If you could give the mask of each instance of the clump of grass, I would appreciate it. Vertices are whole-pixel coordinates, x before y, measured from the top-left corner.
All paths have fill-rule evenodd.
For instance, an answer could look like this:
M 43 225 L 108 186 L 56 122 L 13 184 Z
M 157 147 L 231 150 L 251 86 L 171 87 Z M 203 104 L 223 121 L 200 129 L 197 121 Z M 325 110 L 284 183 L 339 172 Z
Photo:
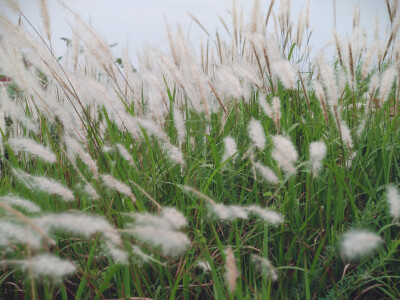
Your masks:
M 0 90 L 0 191 L 0 297 L 43 299 L 180 298 L 256 299 L 367 298 L 400 298 L 398 217 L 399 97 L 398 9 L 396 1 L 386 1 L 390 23 L 385 36 L 375 35 L 371 42 L 365 39 L 359 20 L 359 10 L 355 10 L 352 36 L 346 40 L 334 31 L 333 38 L 336 53 L 332 62 L 321 53 L 315 58 L 310 57 L 309 3 L 295 21 L 290 14 L 290 1 L 270 2 L 264 13 L 262 1 L 255 1 L 250 19 L 247 23 L 234 3 L 232 9 L 232 29 L 221 19 L 229 36 L 215 35 L 215 43 L 202 44 L 200 53 L 188 42 L 181 28 L 168 25 L 169 53 L 147 45 L 139 56 L 139 66 L 132 67 L 126 47 L 119 64 L 105 41 L 75 13 L 65 7 L 75 19 L 72 42 L 60 61 L 50 45 L 52 37 L 46 1 L 40 1 L 45 37 L 25 30 L 30 24 L 14 0 L 7 0 L 8 4 L 21 15 L 21 26 L 0 15 L 0 71 L 5 77 Z

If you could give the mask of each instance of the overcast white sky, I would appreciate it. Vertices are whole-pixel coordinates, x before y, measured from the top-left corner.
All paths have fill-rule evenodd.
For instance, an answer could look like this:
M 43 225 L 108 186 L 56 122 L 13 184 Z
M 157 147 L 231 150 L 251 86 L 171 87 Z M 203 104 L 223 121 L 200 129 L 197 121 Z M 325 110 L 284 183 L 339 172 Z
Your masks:
M 218 27 L 220 33 L 225 31 L 218 19 L 218 15 L 222 16 L 229 25 L 230 19 L 229 11 L 232 6 L 232 0 L 64 0 L 67 5 L 79 14 L 86 21 L 90 20 L 93 25 L 109 44 L 118 43 L 114 50 L 118 56 L 122 46 L 129 42 L 132 57 L 134 64 L 136 60 L 136 51 L 141 49 L 144 43 L 148 42 L 152 45 L 157 45 L 166 50 L 167 44 L 165 31 L 164 14 L 170 24 L 180 23 L 185 31 L 190 30 L 191 41 L 196 42 L 200 36 L 206 37 L 203 33 L 187 14 L 189 12 L 195 15 L 212 35 Z M 361 15 L 361 24 L 366 27 L 368 34 L 373 36 L 374 17 L 377 12 L 382 29 L 388 25 L 388 19 L 384 0 L 336 0 L 337 29 L 342 34 L 350 33 L 352 29 L 352 13 L 355 5 L 360 3 Z M 333 10 L 332 0 L 311 0 L 311 25 L 314 30 L 311 42 L 314 49 L 321 49 L 330 39 L 333 26 Z M 62 37 L 71 37 L 71 31 L 67 22 L 73 23 L 73 19 L 61 6 L 56 0 L 49 0 L 53 46 L 56 50 L 57 55 L 62 55 L 65 51 L 65 43 L 59 39 Z M 19 3 L 26 15 L 34 25 L 42 28 L 37 0 L 20 0 Z M 249 16 L 253 0 L 237 0 L 237 5 L 243 7 L 245 19 Z M 292 0 L 292 13 L 295 17 L 302 6 L 306 5 L 306 0 Z M 268 8 L 269 0 L 262 0 L 264 11 Z M 279 7 L 279 0 L 274 7 Z

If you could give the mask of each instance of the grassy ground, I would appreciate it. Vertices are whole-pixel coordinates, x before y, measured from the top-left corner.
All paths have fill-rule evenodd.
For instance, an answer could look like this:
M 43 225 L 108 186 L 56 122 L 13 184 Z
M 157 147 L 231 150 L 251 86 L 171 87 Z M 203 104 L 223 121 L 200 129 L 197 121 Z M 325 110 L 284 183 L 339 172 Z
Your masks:
M 70 81 L 47 75 L 48 90 L 26 90 L 19 84 L 9 83 L 7 92 L 22 109 L 24 116 L 33 121 L 36 131 L 21 123 L 3 105 L 4 117 L 0 185 L 1 195 L 13 194 L 33 202 L 41 208 L 41 213 L 18 212 L 5 203 L 0 209 L 2 221 L 31 228 L 37 219 L 47 214 L 80 211 L 90 215 L 101 216 L 117 229 L 129 258 L 126 264 L 116 263 L 112 253 L 105 251 L 106 239 L 101 231 L 85 237 L 62 230 L 46 233 L 57 243 L 50 245 L 44 240 L 38 250 L 0 234 L 0 245 L 8 250 L 1 253 L 0 299 L 108 299 L 144 297 L 155 299 L 377 299 L 396 299 L 400 298 L 399 224 L 393 221 L 386 198 L 387 186 L 399 182 L 399 115 L 396 109 L 398 85 L 390 89 L 389 98 L 380 108 L 371 101 L 375 95 L 366 95 L 372 73 L 382 74 L 393 63 L 388 57 L 382 66 L 376 65 L 364 80 L 361 75 L 362 59 L 355 63 L 355 89 L 348 83 L 338 98 L 340 117 L 350 128 L 353 145 L 349 148 L 339 131 L 333 109 L 329 109 L 327 123 L 320 103 L 311 87 L 317 71 L 302 73 L 307 92 L 297 77 L 294 88 L 288 89 L 277 79 L 270 81 L 271 92 L 262 93 L 253 84 L 245 99 L 224 96 L 224 105 L 208 116 L 206 111 L 193 109 L 193 101 L 179 84 L 166 79 L 162 82 L 168 109 L 163 114 L 162 121 L 142 110 L 154 111 L 146 98 L 145 83 L 127 97 L 125 80 L 112 81 L 117 77 L 108 66 L 94 76 L 87 72 L 86 76 L 96 79 L 108 88 L 127 116 L 154 120 L 152 124 L 166 135 L 161 138 L 138 120 L 137 138 L 126 122 L 119 123 L 112 106 L 103 104 L 88 105 Z M 182 255 L 166 255 L 163 246 L 157 247 L 129 231 L 138 213 L 161 213 L 168 207 L 174 207 L 186 217 L 187 225 L 178 230 L 190 239 L 191 244 Z M 97 166 L 95 172 L 82 157 L 71 159 L 65 137 L 70 125 L 54 113 L 49 113 L 38 103 L 49 95 L 70 95 L 57 98 L 71 104 L 80 120 L 76 132 L 85 134 L 79 142 Z M 372 255 L 351 261 L 341 255 L 341 236 L 351 228 L 368 229 L 378 234 L 384 241 Z M 36 278 L 33 267 L 19 268 L 16 259 L 31 261 L 36 253 L 51 253 L 74 264 L 77 271 L 56 283 L 51 276 Z M 281 225 L 272 225 L 258 217 L 244 219 L 224 220 L 215 216 L 215 206 L 207 198 L 217 203 L 242 206 L 257 205 L 280 213 L 284 219 Z M 291 140 L 299 155 L 294 176 L 288 176 L 272 157 L 273 135 L 282 134 Z M 19 178 L 13 170 L 21 170 L 32 175 L 55 179 L 74 192 L 74 201 L 66 202 L 49 190 L 41 190 Z M 19 136 L 26 136 L 47 147 L 56 155 L 56 161 L 51 164 L 37 157 L 13 150 L 8 141 Z M 309 143 L 322 140 L 328 148 L 319 173 L 314 175 L 310 170 Z M 267 140 L 265 149 L 255 149 L 247 128 L 252 119 L 260 121 Z M 274 121 L 262 111 L 259 96 L 270 102 L 276 95 L 280 100 L 279 130 Z M 272 169 L 278 177 L 278 184 L 266 183 L 259 174 L 254 176 L 253 159 Z M 112 189 L 95 173 L 111 175 L 128 186 L 134 197 Z M 237 156 L 223 160 L 225 149 L 223 139 L 229 135 L 237 142 Z M 275 267 L 279 279 L 272 280 L 271 267 L 260 268 L 251 255 L 268 258 Z M 174 106 L 184 114 L 184 140 L 180 140 L 173 112 Z M 169 144 L 178 147 L 183 155 L 184 163 L 175 163 L 166 149 Z M 104 151 L 105 147 L 114 147 L 119 143 L 129 150 L 130 161 L 114 148 Z M 100 197 L 93 201 L 83 187 L 90 183 Z M 179 243 L 169 236 L 158 233 L 162 244 Z M 210 270 L 203 270 L 198 263 L 209 263 Z M 237 280 L 232 273 L 232 262 L 237 268 Z M 335 73 L 342 69 L 338 59 L 335 65 Z M 229 245 L 233 251 L 234 261 L 227 253 Z M 358 135 L 357 130 L 364 121 L 364 130 Z M 355 107 L 357 103 L 366 104 L 360 108 Z M 328 98 L 329 88 L 324 87 Z M 131 100 L 138 95 L 139 101 Z M 72 71 L 66 78 L 74 76 Z

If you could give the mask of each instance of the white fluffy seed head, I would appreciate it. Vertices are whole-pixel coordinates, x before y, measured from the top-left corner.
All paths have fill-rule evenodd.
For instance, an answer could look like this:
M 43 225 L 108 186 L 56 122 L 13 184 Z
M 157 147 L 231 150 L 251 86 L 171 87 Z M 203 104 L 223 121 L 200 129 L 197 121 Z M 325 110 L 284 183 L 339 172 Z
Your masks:
M 55 255 L 49 254 L 40 254 L 35 256 L 28 260 L 17 261 L 23 271 L 28 272 L 32 271 L 34 277 L 41 278 L 48 278 L 56 282 L 60 282 L 66 277 L 70 276 L 76 272 L 76 267 L 70 262 L 66 260 L 61 259 Z
M 281 110 L 280 112 L 281 105 L 280 100 L 278 97 L 274 97 L 272 100 L 272 106 L 273 116 L 272 118 L 277 128 L 279 129 L 279 124 L 281 117 Z
M 278 184 L 279 179 L 278 178 L 274 172 L 269 168 L 258 162 L 254 162 L 253 164 L 256 170 L 262 177 L 266 182 L 273 184 Z
M 255 265 L 258 270 L 267 277 L 273 281 L 276 281 L 278 278 L 278 274 L 276 270 L 270 261 L 266 258 L 261 257 L 257 255 L 251 255 L 251 259 L 252 261 Z
M 288 137 L 277 135 L 272 137 L 274 145 L 274 149 L 272 152 L 272 157 L 276 160 L 278 164 L 284 171 L 290 175 L 295 174 L 296 170 L 294 165 L 298 158 L 298 154 L 296 149 L 290 139 Z
M 260 121 L 253 119 L 252 119 L 249 124 L 248 129 L 249 135 L 252 141 L 254 146 L 262 150 L 265 148 L 266 144 L 266 139 L 265 135 L 264 130 Z
M 320 169 L 322 165 L 321 161 L 324 159 L 327 153 L 327 149 L 326 144 L 322 141 L 316 141 L 318 142 L 313 142 L 311 143 L 309 148 L 310 156 L 310 160 L 313 174 L 316 175 Z
M 57 160 L 55 155 L 50 149 L 39 144 L 35 141 L 31 139 L 23 137 L 17 137 L 19 138 L 14 138 L 9 140 L 8 143 L 11 148 L 14 152 L 24 152 L 37 156 L 43 160 L 49 162 L 49 163 L 53 163 Z
M 243 206 L 233 205 L 226 205 L 219 203 L 214 203 L 209 206 L 209 208 L 213 217 L 219 220 L 226 221 L 232 221 L 236 219 L 247 219 L 251 216 L 255 216 L 259 218 L 263 221 L 271 225 L 277 225 L 283 223 L 283 218 L 280 214 L 266 208 L 262 208 L 256 205 L 252 205 L 247 207 Z
M 274 73 L 278 76 L 285 88 L 290 89 L 296 89 L 296 73 L 293 67 L 290 63 L 289 61 L 283 60 L 278 60 L 272 64 L 272 69 Z
M 5 220 L 0 220 L 0 249 L 8 251 L 15 251 L 15 244 L 21 244 L 28 245 L 33 249 L 37 249 L 41 248 L 42 244 L 42 237 L 35 231 L 30 227 Z
M 387 189 L 387 199 L 389 206 L 391 216 L 396 220 L 398 220 L 400 217 L 400 195 L 398 189 L 394 186 L 388 186 Z
M 40 207 L 34 203 L 28 200 L 11 195 L 7 195 L 9 196 L 4 196 L 0 197 L 0 201 L 10 206 L 16 207 L 30 213 L 37 213 L 41 211 Z
M 388 98 L 393 82 L 397 74 L 397 69 L 394 67 L 389 67 L 385 72 L 382 77 L 381 85 L 380 86 L 380 99 L 382 105 Z
M 231 247 L 232 246 L 228 246 L 225 251 L 226 258 L 225 269 L 226 271 L 225 276 L 227 284 L 229 289 L 232 293 L 235 291 L 236 287 L 237 278 L 239 277 L 239 273 L 237 269 L 236 262 L 233 251 Z
M 101 176 L 102 180 L 108 188 L 113 189 L 120 193 L 125 195 L 131 198 L 131 199 L 134 203 L 136 200 L 135 196 L 134 195 L 131 191 L 130 187 L 124 183 L 118 180 L 112 176 L 108 174 L 102 174 Z
M 261 93 L 258 96 L 258 101 L 263 111 L 268 117 L 273 118 L 273 111 L 270 105 L 265 98 L 265 94 Z
M 340 125 L 341 134 L 343 141 L 348 148 L 351 149 L 353 148 L 353 140 L 351 134 L 351 132 L 347 125 L 347 124 L 342 121 L 341 120 Z
M 179 144 L 183 143 L 185 140 L 186 133 L 185 129 L 185 125 L 183 117 L 181 112 L 178 108 L 174 106 L 173 114 L 174 118 L 174 123 L 177 133 L 178 140 Z
M 131 234 L 136 238 L 142 242 L 156 248 L 159 248 L 162 254 L 173 257 L 176 257 L 184 254 L 191 244 L 189 239 L 185 233 L 178 231 L 178 230 L 186 226 L 187 221 L 181 212 L 173 208 L 164 208 L 159 215 L 155 215 L 147 213 L 139 214 L 138 213 L 133 215 L 135 221 L 126 232 Z
M 382 238 L 378 235 L 372 232 L 365 230 L 351 230 L 344 234 L 342 238 L 341 245 L 341 253 L 343 257 L 352 261 L 370 254 L 376 249 L 377 249 L 382 242 Z
M 65 202 L 69 202 L 75 200 L 74 196 L 71 190 L 55 180 L 44 177 L 36 177 L 26 173 L 20 170 L 12 169 L 13 174 L 26 186 L 30 188 L 36 189 L 47 193 L 60 196 Z
M 127 253 L 121 248 L 122 242 L 121 238 L 117 231 L 102 217 L 79 213 L 62 213 L 58 214 L 50 214 L 32 220 L 47 233 L 63 232 L 63 233 L 80 236 L 88 239 L 92 237 L 96 234 L 101 234 L 107 252 L 111 255 L 115 262 L 124 264 L 127 263 L 128 259 Z
M 233 162 L 234 160 L 237 155 L 237 150 L 238 152 L 237 146 L 235 140 L 230 136 L 228 136 L 224 138 L 224 140 L 225 152 L 223 156 L 222 161 L 225 161 L 231 157 Z

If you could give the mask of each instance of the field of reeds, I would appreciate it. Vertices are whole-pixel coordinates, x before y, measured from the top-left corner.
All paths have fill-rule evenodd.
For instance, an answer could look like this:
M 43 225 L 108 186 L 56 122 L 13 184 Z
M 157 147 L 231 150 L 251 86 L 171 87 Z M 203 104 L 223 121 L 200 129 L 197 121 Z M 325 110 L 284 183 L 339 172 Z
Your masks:
M 210 35 L 199 47 L 190 44 L 179 26 L 166 25 L 169 42 L 168 52 L 147 46 L 139 54 L 139 66 L 132 66 L 127 47 L 120 56 L 113 55 L 107 42 L 75 13 L 66 7 L 75 22 L 65 56 L 54 53 L 51 46 L 52 34 L 46 1 L 40 1 L 43 23 L 42 31 L 32 27 L 15 1 L 2 2 L 20 15 L 18 23 L 0 15 L 0 233 L 0 299 L 400 299 L 400 194 L 398 189 L 400 169 L 399 117 L 400 81 L 400 13 L 396 0 L 383 2 L 388 12 L 388 19 L 371 21 L 372 33 L 360 26 L 360 10 L 354 10 L 352 36 L 344 37 L 333 31 L 334 56 L 327 57 L 322 50 L 311 57 L 309 5 L 296 16 L 290 15 L 290 1 L 254 2 L 248 21 L 234 4 L 230 20 L 221 20 L 225 34 Z

